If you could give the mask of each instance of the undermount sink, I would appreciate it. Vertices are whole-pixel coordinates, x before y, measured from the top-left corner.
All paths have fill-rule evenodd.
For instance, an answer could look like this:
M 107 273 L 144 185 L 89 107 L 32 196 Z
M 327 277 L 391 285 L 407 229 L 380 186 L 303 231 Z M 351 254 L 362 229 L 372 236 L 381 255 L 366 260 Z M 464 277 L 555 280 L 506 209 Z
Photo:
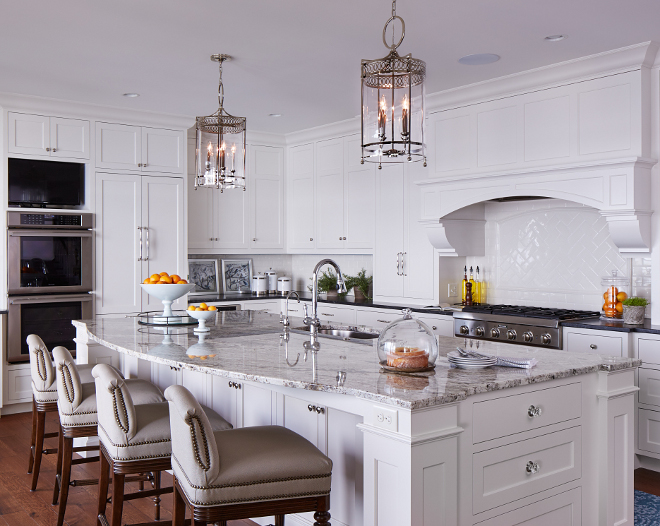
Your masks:
M 335 337 L 347 340 L 351 339 L 370 340 L 378 338 L 379 334 L 374 332 L 366 332 L 355 330 L 348 328 L 335 328 L 324 326 L 318 329 L 318 335 L 321 336 Z M 309 327 L 304 326 L 291 329 L 291 330 L 309 333 Z

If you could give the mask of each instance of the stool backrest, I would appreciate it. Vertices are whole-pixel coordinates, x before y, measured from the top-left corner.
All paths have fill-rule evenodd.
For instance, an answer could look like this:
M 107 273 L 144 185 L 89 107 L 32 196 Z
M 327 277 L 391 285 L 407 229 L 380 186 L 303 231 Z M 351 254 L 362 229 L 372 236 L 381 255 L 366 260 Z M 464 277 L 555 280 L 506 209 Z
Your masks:
M 69 414 L 74 413 L 82 401 L 82 383 L 74 360 L 71 354 L 65 347 L 58 346 L 53 349 L 53 359 L 56 371 L 57 380 L 58 402 L 59 411 Z
M 134 406 L 132 399 L 124 380 L 117 370 L 106 364 L 97 364 L 92 370 L 92 374 L 95 379 L 98 423 L 111 441 L 115 444 L 127 445 L 137 432 L 137 424 Z
M 35 388 L 39 391 L 46 391 L 50 389 L 54 382 L 56 377 L 49 352 L 42 339 L 38 336 L 34 334 L 29 334 L 26 340 L 29 348 L 29 353 L 31 373 L 31 378 Z
M 172 446 L 173 470 L 177 466 L 183 470 L 190 483 L 194 485 L 204 487 L 217 478 L 220 468 L 220 461 L 217 446 L 211 425 L 206 415 L 200 405 L 190 391 L 183 386 L 173 385 L 166 389 L 164 395 L 169 402 L 169 409 Z

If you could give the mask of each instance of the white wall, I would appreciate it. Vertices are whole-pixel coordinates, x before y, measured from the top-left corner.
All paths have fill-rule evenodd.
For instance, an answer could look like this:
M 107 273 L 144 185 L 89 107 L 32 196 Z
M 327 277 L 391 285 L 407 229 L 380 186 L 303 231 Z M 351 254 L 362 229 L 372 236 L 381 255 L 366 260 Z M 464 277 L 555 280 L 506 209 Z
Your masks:
M 622 258 L 611 240 L 606 221 L 597 210 L 570 202 L 553 199 L 501 203 L 488 202 L 486 206 L 486 257 L 467 257 L 467 267 L 479 265 L 487 285 L 488 302 L 580 309 L 599 310 L 603 304 L 601 278 L 615 269 L 629 277 L 632 271 L 633 294 L 651 298 L 651 258 Z

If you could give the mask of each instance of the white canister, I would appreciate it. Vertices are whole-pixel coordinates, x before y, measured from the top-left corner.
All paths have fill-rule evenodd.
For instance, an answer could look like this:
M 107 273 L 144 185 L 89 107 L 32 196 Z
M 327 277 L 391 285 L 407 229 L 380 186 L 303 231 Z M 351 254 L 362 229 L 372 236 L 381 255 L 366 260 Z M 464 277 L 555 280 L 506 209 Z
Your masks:
M 291 292 L 292 288 L 292 281 L 290 277 L 283 276 L 283 277 L 278 278 L 277 283 L 277 288 L 278 294 L 284 296 Z
M 253 275 L 252 282 L 252 294 L 259 295 L 267 295 L 268 291 L 268 277 L 264 274 L 257 274 Z
M 268 292 L 271 294 L 276 294 L 278 291 L 278 277 L 276 272 L 271 269 L 265 273 L 268 278 Z

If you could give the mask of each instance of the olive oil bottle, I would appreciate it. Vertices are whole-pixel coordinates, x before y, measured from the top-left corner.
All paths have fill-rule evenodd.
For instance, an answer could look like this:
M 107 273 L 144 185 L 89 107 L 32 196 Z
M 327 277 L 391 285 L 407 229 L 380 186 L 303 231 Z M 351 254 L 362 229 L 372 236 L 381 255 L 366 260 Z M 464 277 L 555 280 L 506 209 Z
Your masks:
M 472 299 L 472 303 L 470 304 L 478 303 L 478 297 L 477 299 L 476 289 L 477 291 L 476 283 L 473 276 L 474 271 L 472 265 L 469 270 L 470 273 L 469 282 L 471 285 Z
M 466 286 L 468 282 L 467 275 L 467 266 L 465 266 L 464 269 L 464 277 L 462 281 L 462 302 L 461 300 L 462 305 L 466 305 L 466 298 L 467 288 Z

